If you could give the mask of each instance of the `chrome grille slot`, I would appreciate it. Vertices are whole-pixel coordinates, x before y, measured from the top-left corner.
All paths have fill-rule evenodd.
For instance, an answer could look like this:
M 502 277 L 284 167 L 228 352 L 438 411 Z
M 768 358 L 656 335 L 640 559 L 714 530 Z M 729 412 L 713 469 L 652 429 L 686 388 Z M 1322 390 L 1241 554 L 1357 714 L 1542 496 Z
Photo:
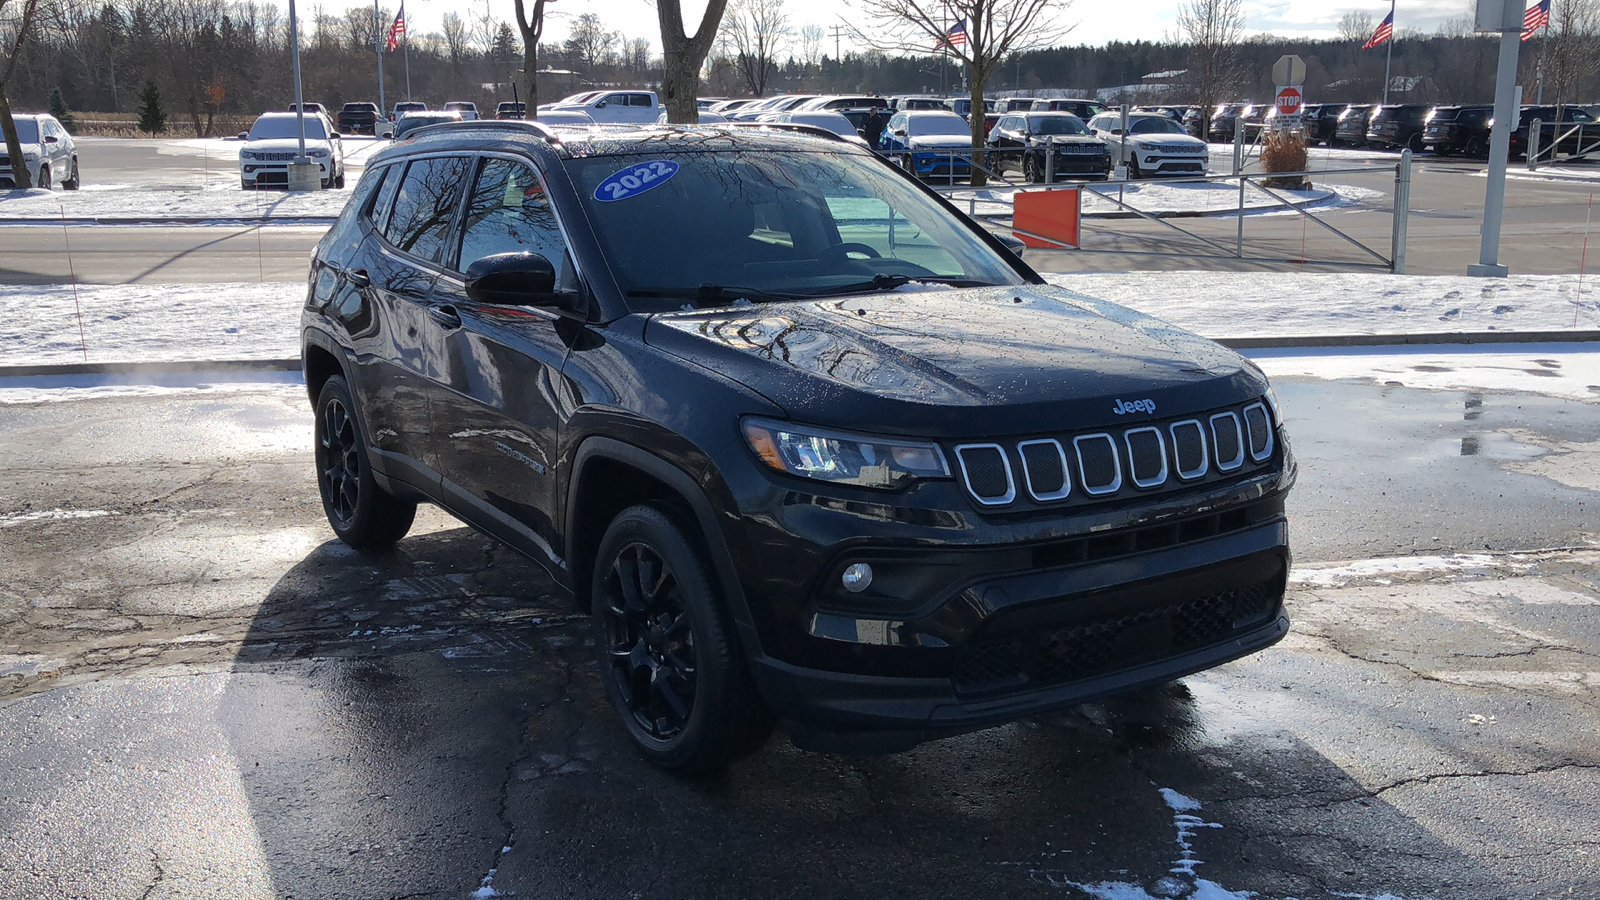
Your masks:
M 1085 491 L 1092 495 L 1114 494 L 1122 486 L 1122 474 L 1119 455 L 1114 441 L 1109 434 L 1101 433 L 1079 436 L 1072 439 Z
M 1238 469 L 1244 462 L 1245 451 L 1241 431 L 1240 419 L 1233 411 L 1210 416 L 1210 420 L 1216 466 L 1220 470 L 1226 472 Z
M 1258 462 L 1262 462 L 1271 456 L 1273 451 L 1273 440 L 1271 418 L 1264 404 L 1258 402 L 1246 407 L 1243 411 L 1251 460 Z
M 955 452 L 969 493 L 981 504 L 988 506 L 998 506 L 1012 502 L 1016 495 L 1014 482 L 1009 463 L 1002 447 L 997 443 L 957 445 Z
M 1023 441 L 1017 446 L 1029 492 L 1035 501 L 1045 502 L 1062 499 L 1070 495 L 1071 487 L 1066 454 L 1058 441 L 1051 439 Z
M 1160 430 L 1154 427 L 1142 427 L 1125 431 L 1124 440 L 1128 449 L 1131 478 L 1138 488 L 1151 488 L 1159 486 L 1167 480 L 1168 472 L 1167 454 Z
M 1192 419 L 1173 423 L 1170 428 L 1174 451 L 1174 466 L 1180 479 L 1191 480 L 1205 475 L 1208 468 L 1208 457 L 1203 425 L 1197 420 Z

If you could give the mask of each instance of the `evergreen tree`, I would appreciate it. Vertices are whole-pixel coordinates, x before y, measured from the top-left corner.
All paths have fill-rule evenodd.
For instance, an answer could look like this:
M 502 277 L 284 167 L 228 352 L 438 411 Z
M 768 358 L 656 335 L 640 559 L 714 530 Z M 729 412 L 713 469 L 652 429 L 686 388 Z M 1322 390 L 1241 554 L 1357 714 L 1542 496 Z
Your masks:
M 76 133 L 76 122 L 63 96 L 60 88 L 56 87 L 52 91 L 49 100 L 49 112 L 70 133 Z
M 141 95 L 138 129 L 148 134 L 154 134 L 164 130 L 167 117 L 159 90 L 153 81 L 148 81 Z

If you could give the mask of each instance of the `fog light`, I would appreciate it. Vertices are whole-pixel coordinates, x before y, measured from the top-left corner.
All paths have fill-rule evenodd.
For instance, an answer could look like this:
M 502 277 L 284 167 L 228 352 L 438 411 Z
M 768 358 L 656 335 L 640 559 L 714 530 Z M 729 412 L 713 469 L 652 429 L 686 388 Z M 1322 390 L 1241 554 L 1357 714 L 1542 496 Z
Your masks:
M 841 583 L 846 590 L 852 593 L 859 593 L 867 589 L 872 582 L 873 574 L 871 566 L 865 563 L 856 563 L 847 567 L 842 574 Z

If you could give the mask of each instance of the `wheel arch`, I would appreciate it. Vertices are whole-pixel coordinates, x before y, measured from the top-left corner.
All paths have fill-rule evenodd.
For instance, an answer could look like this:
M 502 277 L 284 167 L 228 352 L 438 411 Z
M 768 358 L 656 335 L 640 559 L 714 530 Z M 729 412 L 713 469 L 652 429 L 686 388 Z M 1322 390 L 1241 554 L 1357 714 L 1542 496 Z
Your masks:
M 336 375 L 344 375 L 349 382 L 349 375 L 344 363 L 342 351 L 323 336 L 315 332 L 309 332 L 304 342 L 302 354 L 302 370 L 309 401 L 315 405 L 322 388 L 330 378 Z
M 668 508 L 682 526 L 691 526 L 713 570 L 748 654 L 758 648 L 748 605 L 714 507 L 697 478 L 671 462 L 637 446 L 608 437 L 596 436 L 584 440 L 574 456 L 565 509 L 566 553 L 574 591 L 581 604 L 588 591 L 596 551 L 610 522 L 625 508 L 643 502 L 656 502 Z

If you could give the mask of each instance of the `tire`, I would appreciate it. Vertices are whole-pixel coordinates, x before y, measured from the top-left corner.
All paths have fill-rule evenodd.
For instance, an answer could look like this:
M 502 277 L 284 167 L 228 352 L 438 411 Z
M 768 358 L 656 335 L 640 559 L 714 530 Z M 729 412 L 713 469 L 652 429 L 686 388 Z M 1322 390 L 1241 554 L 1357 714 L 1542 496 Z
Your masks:
M 905 171 L 915 176 L 913 157 L 909 154 L 902 154 L 899 160 L 900 167 Z
M 39 189 L 48 190 L 52 189 L 52 182 L 50 168 L 47 166 L 41 166 L 39 174 L 38 183 L 34 186 Z
M 1420 152 L 1424 149 L 1420 135 L 1413 135 L 1406 141 L 1406 149 L 1410 150 L 1414 153 Z
M 1473 137 L 1468 140 L 1464 151 L 1466 155 L 1474 158 L 1487 156 L 1487 143 L 1480 137 Z
M 1022 165 L 1023 179 L 1025 183 L 1037 183 L 1043 180 L 1032 154 L 1028 154 L 1024 156 Z
M 1128 163 L 1128 176 L 1129 180 L 1138 180 L 1144 178 L 1144 175 L 1140 169 L 1136 158 L 1131 158 Z
M 342 171 L 334 180 L 333 187 L 337 189 L 345 189 L 345 177 Z
M 596 655 L 606 694 L 629 737 L 648 761 L 674 774 L 688 775 L 717 769 L 758 749 L 772 732 L 774 719 L 759 697 L 731 620 L 721 600 L 704 554 L 671 508 L 657 505 L 635 505 L 624 510 L 610 524 L 599 546 L 590 587 Z
M 368 445 L 348 386 L 343 376 L 333 376 L 321 389 L 315 407 L 315 430 L 314 451 L 318 484 L 325 514 L 335 534 L 346 544 L 358 550 L 381 551 L 390 548 L 410 530 L 416 511 L 416 504 L 399 500 L 378 486 L 372 473 L 368 457 Z
M 78 161 L 74 156 L 71 161 L 71 175 L 69 179 L 62 182 L 63 189 L 69 191 L 77 191 L 81 185 L 81 180 Z

